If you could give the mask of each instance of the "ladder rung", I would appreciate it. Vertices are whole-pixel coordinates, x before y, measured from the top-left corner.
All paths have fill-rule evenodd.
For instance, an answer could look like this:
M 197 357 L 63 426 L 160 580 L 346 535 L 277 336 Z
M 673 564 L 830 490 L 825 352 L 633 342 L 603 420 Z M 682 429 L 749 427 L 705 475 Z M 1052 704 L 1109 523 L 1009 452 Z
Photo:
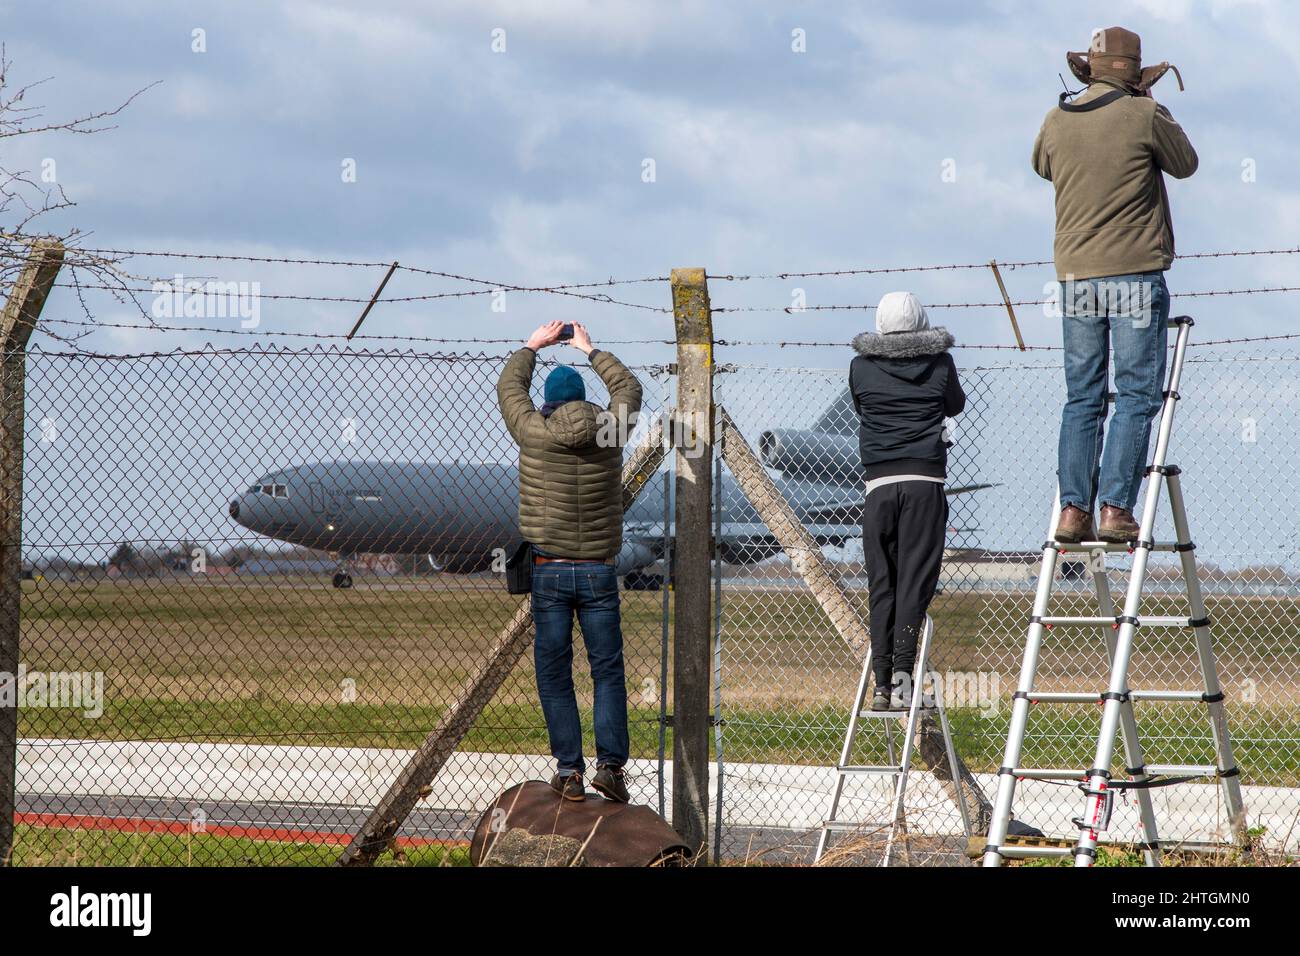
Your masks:
M 1043 616 L 1036 619 L 1045 626 L 1113 626 L 1118 622 L 1118 617 L 1088 616 Z M 1170 627 L 1185 628 L 1192 627 L 1193 619 L 1187 616 L 1142 616 L 1137 619 L 1142 627 Z
M 1147 775 L 1178 776 L 1188 775 L 1207 776 L 1217 776 L 1218 768 L 1213 765 L 1198 765 L 1152 764 L 1148 763 L 1144 768 Z
M 1100 701 L 1102 696 L 1098 693 L 1082 692 L 1055 692 L 1039 693 L 1035 692 L 1028 695 L 1028 699 L 1033 703 L 1094 703 Z
M 902 773 L 902 765 L 887 766 L 850 765 L 836 767 L 836 772 L 842 774 L 885 775 Z
M 1074 854 L 1074 847 L 1025 846 L 1004 845 L 997 850 L 1001 856 L 1007 858 L 1039 858 L 1062 857 Z
M 1121 543 L 1095 541 L 1073 543 L 1051 542 L 1057 552 L 1070 553 L 1105 551 L 1109 553 L 1126 552 L 1133 550 L 1134 541 Z M 1158 541 L 1153 544 L 1152 550 L 1171 552 L 1176 551 L 1179 547 L 1179 543 L 1171 541 Z
M 1132 701 L 1185 701 L 1200 702 L 1205 698 L 1202 691 L 1161 690 L 1129 690 L 1128 695 Z M 1096 703 L 1103 700 L 1103 694 L 1091 692 L 1031 692 L 1027 696 L 1031 703 Z
M 1085 776 L 1084 772 L 1076 769 L 1036 768 L 1014 768 L 1012 772 L 1014 776 L 1025 779 L 1038 780 L 1082 780 Z
M 1129 695 L 1132 700 L 1174 701 L 1186 701 L 1203 702 L 1205 695 L 1202 691 L 1156 690 L 1130 690 Z
M 909 714 L 909 710 L 905 709 L 885 711 L 874 711 L 869 709 L 865 709 L 859 712 L 859 718 L 890 718 L 895 719 L 906 718 Z M 921 713 L 925 713 L 934 711 L 938 708 L 931 706 L 923 706 L 917 709 Z
M 861 822 L 831 820 L 823 822 L 823 828 L 829 830 L 850 831 L 868 828 L 883 829 L 891 828 L 891 824 L 884 822 L 872 822 L 874 821 Z

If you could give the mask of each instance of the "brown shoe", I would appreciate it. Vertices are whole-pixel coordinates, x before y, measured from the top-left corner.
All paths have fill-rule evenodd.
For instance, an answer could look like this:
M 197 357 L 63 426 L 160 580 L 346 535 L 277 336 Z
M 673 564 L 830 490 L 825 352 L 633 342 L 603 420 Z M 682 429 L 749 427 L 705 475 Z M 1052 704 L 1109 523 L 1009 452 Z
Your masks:
M 1103 505 L 1101 510 L 1100 531 L 1100 540 L 1112 543 L 1124 543 L 1136 540 L 1140 532 L 1140 528 L 1131 512 L 1111 505 Z
M 623 767 L 610 765 L 601 765 L 592 780 L 592 787 L 603 796 L 609 800 L 619 803 L 630 803 L 630 795 L 626 787 L 625 773 Z
M 575 773 L 561 774 L 556 772 L 549 785 L 566 801 L 581 802 L 585 800 L 585 790 L 582 775 Z
M 1072 505 L 1067 505 L 1062 511 L 1059 518 L 1054 540 L 1063 543 L 1074 543 L 1095 540 L 1093 519 L 1091 513 Z

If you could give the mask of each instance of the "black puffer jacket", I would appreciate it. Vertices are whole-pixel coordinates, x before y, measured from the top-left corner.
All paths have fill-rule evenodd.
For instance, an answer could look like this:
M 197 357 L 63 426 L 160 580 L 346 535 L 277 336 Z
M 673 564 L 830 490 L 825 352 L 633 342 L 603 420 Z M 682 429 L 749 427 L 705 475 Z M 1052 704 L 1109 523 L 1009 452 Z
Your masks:
M 960 414 L 966 405 L 954 361 L 948 351 L 955 341 L 943 327 L 919 331 L 883 334 L 861 333 L 851 343 L 859 355 L 851 362 L 849 384 L 860 426 L 860 449 L 865 476 L 868 480 L 902 474 L 915 474 L 938 478 L 946 478 L 947 446 L 943 434 L 944 417 Z

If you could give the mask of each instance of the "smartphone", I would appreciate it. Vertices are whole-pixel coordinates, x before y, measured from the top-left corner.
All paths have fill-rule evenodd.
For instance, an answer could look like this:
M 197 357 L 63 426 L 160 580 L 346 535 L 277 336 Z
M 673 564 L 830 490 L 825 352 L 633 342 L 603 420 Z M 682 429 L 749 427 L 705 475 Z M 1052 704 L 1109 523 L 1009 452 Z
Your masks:
M 564 324 L 559 334 L 559 340 L 563 341 L 572 340 L 574 333 L 574 325 L 570 323 L 568 324 Z

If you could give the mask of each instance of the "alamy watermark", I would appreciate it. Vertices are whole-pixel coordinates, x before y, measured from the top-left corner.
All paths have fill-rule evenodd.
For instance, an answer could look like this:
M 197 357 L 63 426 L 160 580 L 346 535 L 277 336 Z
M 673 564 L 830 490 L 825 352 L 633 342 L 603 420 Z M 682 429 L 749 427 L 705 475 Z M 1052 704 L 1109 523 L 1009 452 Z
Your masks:
M 66 709 L 81 710 L 84 718 L 97 719 L 104 713 L 104 673 L 100 671 L 91 672 L 29 671 L 25 664 L 20 663 L 16 674 L 9 672 L 0 672 L 0 708 L 41 709 Z
M 1155 285 L 1150 279 L 1092 279 L 1078 280 L 1068 275 L 1065 281 L 1045 283 L 1043 289 L 1046 298 L 1044 302 L 1044 316 L 1059 319 L 1062 315 L 1077 316 L 1104 316 L 1130 319 L 1134 329 L 1150 328 L 1154 314 Z
M 154 296 L 150 312 L 155 319 L 200 318 L 210 319 L 239 318 L 242 329 L 256 328 L 260 323 L 260 281 L 187 280 L 183 274 L 178 273 L 170 280 L 153 282 L 151 290 Z

